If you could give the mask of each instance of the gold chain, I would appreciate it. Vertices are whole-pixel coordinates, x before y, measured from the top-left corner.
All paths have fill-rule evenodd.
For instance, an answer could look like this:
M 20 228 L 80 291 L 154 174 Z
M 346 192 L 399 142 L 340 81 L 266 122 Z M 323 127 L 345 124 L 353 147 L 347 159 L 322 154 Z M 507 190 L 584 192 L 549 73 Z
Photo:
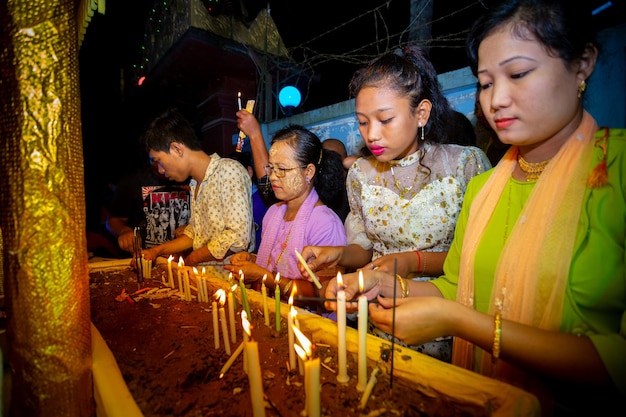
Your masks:
M 530 163 L 523 159 L 522 155 L 518 155 L 518 163 L 521 170 L 525 173 L 526 177 L 526 181 L 534 181 L 538 179 L 550 161 L 550 159 L 542 162 L 536 163 Z
M 291 232 L 293 228 L 295 221 L 295 219 L 289 230 L 285 240 L 281 245 L 281 249 L 282 249 L 279 255 L 276 259 L 275 264 L 275 268 L 277 268 L 280 261 L 285 251 L 290 238 Z M 268 257 L 267 267 L 269 268 L 270 264 L 271 264 L 272 260 L 271 256 Z

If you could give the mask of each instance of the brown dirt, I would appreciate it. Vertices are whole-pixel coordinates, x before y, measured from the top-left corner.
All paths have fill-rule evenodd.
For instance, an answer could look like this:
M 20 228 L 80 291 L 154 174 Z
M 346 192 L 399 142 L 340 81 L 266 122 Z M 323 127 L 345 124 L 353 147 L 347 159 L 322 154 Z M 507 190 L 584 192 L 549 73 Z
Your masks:
M 247 374 L 243 371 L 242 354 L 223 378 L 219 378 L 220 370 L 229 357 L 222 349 L 216 352 L 214 348 L 212 317 L 209 304 L 182 300 L 175 296 L 152 300 L 135 296 L 135 302 L 115 300 L 125 290 L 131 294 L 138 288 L 135 274 L 130 269 L 113 271 L 95 271 L 90 273 L 92 320 L 115 357 L 133 398 L 146 417 L 169 416 L 252 416 Z M 395 378 L 391 383 L 386 372 L 379 373 L 377 383 L 366 407 L 359 410 L 361 395 L 356 389 L 356 375 L 346 384 L 337 383 L 335 374 L 323 366 L 321 373 L 321 406 L 323 416 L 471 416 L 486 415 L 486 411 L 455 402 L 447 398 L 425 396 L 410 382 Z M 286 324 L 283 319 L 281 332 L 264 325 L 261 311 L 253 309 L 253 336 L 259 347 L 267 416 L 300 416 L 303 409 L 305 396 L 302 377 L 297 370 L 289 371 Z M 328 346 L 316 346 L 314 354 L 330 369 L 337 369 L 335 348 Z M 166 269 L 161 264 L 152 270 L 152 279 L 144 282 L 144 286 L 159 288 Z M 356 356 L 348 353 L 348 370 L 356 370 Z M 238 341 L 232 350 L 240 343 L 242 332 L 238 319 Z M 241 298 L 237 304 L 241 311 Z M 209 288 L 209 295 L 216 291 Z M 272 316 L 271 326 L 276 325 Z

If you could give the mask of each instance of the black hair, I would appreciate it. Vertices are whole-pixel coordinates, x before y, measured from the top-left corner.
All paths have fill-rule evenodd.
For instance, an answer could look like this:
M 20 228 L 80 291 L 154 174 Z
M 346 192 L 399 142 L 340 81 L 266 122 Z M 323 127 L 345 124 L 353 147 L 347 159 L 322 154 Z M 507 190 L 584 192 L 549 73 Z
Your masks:
M 142 137 L 142 142 L 148 153 L 151 149 L 157 151 L 170 152 L 170 145 L 175 142 L 180 143 L 192 150 L 202 150 L 202 145 L 192 125 L 186 117 L 177 108 L 170 108 L 162 113 L 151 121 L 145 131 Z
M 313 164 L 316 168 L 316 173 L 312 181 L 321 201 L 337 213 L 340 210 L 343 203 L 342 196 L 345 191 L 344 174 L 344 170 L 341 158 L 337 152 L 324 149 L 321 141 L 317 135 L 304 127 L 299 125 L 291 124 L 274 133 L 271 143 L 285 142 L 294 150 L 295 158 L 302 166 Z
M 385 53 L 354 73 L 349 85 L 350 98 L 354 98 L 364 87 L 386 87 L 392 89 L 401 95 L 409 98 L 411 108 L 417 107 L 422 100 L 427 99 L 432 103 L 429 121 L 424 128 L 425 141 L 440 143 L 447 143 L 449 139 L 446 133 L 446 126 L 453 110 L 443 92 L 438 80 L 436 70 L 423 49 L 414 45 L 406 45 L 401 48 Z
M 466 50 L 471 70 L 476 76 L 478 63 L 478 49 L 483 40 L 495 30 L 509 23 L 514 23 L 513 34 L 520 39 L 527 39 L 529 32 L 536 37 L 538 41 L 544 45 L 549 55 L 561 58 L 569 67 L 582 57 L 591 44 L 598 48 L 596 40 L 597 29 L 593 21 L 589 2 L 574 2 L 570 0 L 512 0 L 499 3 L 487 13 L 479 17 L 473 24 L 467 37 Z

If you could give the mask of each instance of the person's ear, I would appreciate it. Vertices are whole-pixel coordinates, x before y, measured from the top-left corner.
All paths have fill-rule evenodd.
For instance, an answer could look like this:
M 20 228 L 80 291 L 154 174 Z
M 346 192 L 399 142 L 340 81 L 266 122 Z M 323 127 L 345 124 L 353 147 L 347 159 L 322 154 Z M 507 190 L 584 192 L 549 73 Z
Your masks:
M 595 45 L 591 44 L 588 44 L 579 60 L 577 74 L 578 82 L 586 81 L 590 77 L 594 70 L 598 55 L 598 51 Z
M 422 126 L 426 126 L 429 119 L 432 106 L 432 102 L 427 99 L 423 99 L 414 110 L 414 113 L 418 121 L 421 122 Z
M 170 145 L 170 153 L 177 156 L 181 157 L 183 154 L 183 148 L 181 144 L 177 142 L 172 142 Z

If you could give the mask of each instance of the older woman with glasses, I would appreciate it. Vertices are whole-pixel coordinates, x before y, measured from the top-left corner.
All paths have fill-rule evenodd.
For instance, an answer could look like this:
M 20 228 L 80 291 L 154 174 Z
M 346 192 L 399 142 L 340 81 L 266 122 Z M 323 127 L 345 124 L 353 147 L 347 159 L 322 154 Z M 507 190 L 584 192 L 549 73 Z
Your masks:
M 345 185 L 343 181 L 343 165 L 339 155 L 323 148 L 320 139 L 313 133 L 299 125 L 290 125 L 279 131 L 274 135 L 269 153 L 269 163 L 263 167 L 269 178 L 273 192 L 280 201 L 269 208 L 263 220 L 261 241 L 257 256 L 246 252 L 239 253 L 233 256 L 225 268 L 234 273 L 243 272 L 246 284 L 260 285 L 264 276 L 266 285 L 270 290 L 275 289 L 277 273 L 281 273 L 278 282 L 283 299 L 289 297 L 294 280 L 298 280 L 297 293 L 304 296 L 314 296 L 319 294 L 315 286 L 301 276 L 295 251 L 302 252 L 303 247 L 309 245 L 346 245 L 346 233 L 341 219 L 326 203 L 334 200 Z

